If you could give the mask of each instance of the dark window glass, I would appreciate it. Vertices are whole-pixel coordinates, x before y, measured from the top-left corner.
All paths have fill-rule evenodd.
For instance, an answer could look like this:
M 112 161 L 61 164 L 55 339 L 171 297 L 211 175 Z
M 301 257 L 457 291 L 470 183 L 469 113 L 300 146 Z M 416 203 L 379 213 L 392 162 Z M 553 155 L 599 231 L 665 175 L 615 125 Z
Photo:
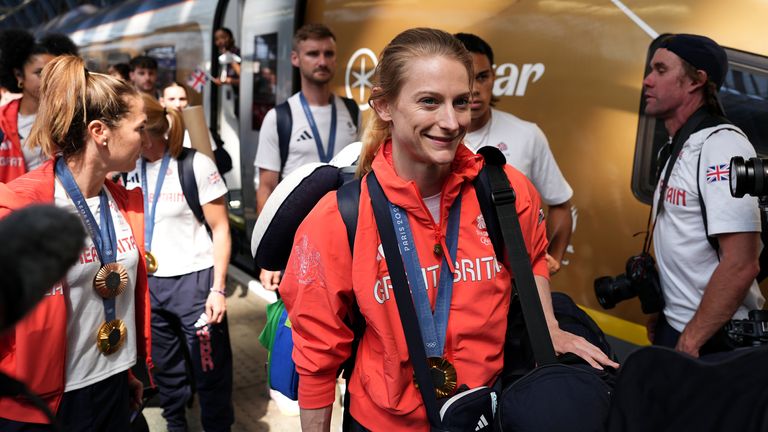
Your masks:
M 266 113 L 275 106 L 276 99 L 277 67 L 277 33 L 271 33 L 262 35 L 255 36 L 255 40 L 253 60 L 253 95 L 252 124 L 253 129 L 259 131 Z

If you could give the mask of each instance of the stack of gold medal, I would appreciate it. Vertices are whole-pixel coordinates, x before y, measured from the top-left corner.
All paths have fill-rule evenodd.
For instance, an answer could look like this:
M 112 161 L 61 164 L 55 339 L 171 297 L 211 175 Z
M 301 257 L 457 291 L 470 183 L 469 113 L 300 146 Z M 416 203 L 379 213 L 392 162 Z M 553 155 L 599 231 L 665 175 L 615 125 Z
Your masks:
M 128 275 L 124 266 L 119 263 L 110 263 L 101 267 L 94 279 L 94 288 L 101 297 L 107 299 L 113 298 L 121 294 L 128 284 Z M 100 327 L 97 334 L 97 347 L 104 355 L 109 355 L 118 351 L 125 341 L 127 330 L 125 324 L 118 318 L 108 322 L 104 322 Z

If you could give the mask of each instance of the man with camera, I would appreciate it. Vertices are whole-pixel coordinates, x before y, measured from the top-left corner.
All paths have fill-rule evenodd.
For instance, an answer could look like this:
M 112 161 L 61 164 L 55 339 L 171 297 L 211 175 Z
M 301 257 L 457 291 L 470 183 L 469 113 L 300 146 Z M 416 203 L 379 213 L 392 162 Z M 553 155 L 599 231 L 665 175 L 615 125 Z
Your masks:
M 731 156 L 755 157 L 755 150 L 743 132 L 725 119 L 717 94 L 725 79 L 728 68 L 727 56 L 723 48 L 709 38 L 696 35 L 678 34 L 662 36 L 657 42 L 657 48 L 650 63 L 651 70 L 644 80 L 645 113 L 662 120 L 671 138 L 659 155 L 660 174 L 654 197 L 653 228 L 654 248 L 665 305 L 662 313 L 653 315 L 648 324 L 648 337 L 654 344 L 671 347 L 694 356 L 730 349 L 722 327 L 733 318 L 746 318 L 749 310 L 761 308 L 764 302 L 755 278 L 759 270 L 760 235 L 761 225 L 756 198 L 735 199 L 730 195 L 728 169 Z

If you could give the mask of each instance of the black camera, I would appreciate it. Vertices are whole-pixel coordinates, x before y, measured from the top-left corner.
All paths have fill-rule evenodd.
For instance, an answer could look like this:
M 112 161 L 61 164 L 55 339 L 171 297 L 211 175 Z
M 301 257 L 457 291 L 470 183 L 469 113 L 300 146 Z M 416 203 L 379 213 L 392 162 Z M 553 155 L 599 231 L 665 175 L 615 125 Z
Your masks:
M 755 158 L 751 158 L 745 161 L 742 157 L 737 156 L 732 158 L 730 164 L 729 177 L 731 193 L 733 197 L 741 198 L 746 194 L 759 197 L 768 195 L 768 159 Z
M 595 279 L 594 286 L 596 296 L 601 306 L 606 309 L 611 309 L 618 303 L 624 300 L 639 296 L 643 312 L 649 314 L 658 312 L 663 309 L 664 303 L 658 274 L 653 257 L 649 253 L 644 253 L 630 257 L 626 264 L 626 272 L 615 277 L 606 276 Z
M 768 344 L 768 310 L 753 310 L 748 313 L 748 318 L 743 320 L 732 320 L 725 325 L 725 331 L 732 340 L 741 346 L 756 346 Z

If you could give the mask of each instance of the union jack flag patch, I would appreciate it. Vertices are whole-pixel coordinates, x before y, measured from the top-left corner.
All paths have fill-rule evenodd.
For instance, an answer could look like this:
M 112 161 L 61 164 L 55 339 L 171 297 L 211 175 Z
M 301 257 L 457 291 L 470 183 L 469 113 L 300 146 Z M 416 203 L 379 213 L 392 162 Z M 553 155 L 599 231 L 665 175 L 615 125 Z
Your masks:
M 707 183 L 713 183 L 719 181 L 729 181 L 729 163 L 724 164 L 720 164 L 707 167 L 706 175 L 706 179 Z

